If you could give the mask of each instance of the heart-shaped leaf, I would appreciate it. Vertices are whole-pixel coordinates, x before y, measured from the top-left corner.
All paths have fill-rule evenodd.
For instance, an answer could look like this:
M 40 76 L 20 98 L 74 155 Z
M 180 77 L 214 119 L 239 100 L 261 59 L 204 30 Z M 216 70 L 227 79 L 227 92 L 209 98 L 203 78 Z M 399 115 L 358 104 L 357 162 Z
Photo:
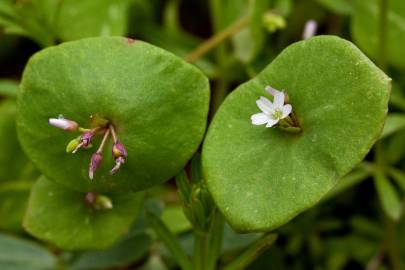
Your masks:
M 379 0 L 356 0 L 354 12 L 351 23 L 351 30 L 353 38 L 358 46 L 367 53 L 370 57 L 377 58 L 379 53 L 379 40 L 380 26 L 379 22 L 380 18 L 379 11 Z M 392 64 L 399 67 L 404 67 L 405 63 L 403 60 L 405 56 L 404 46 L 405 42 L 405 2 L 402 0 L 390 0 L 388 6 L 388 20 L 386 28 L 386 40 L 382 41 L 386 44 L 387 56 L 387 60 Z
M 131 225 L 141 209 L 143 198 L 143 193 L 122 193 L 124 192 L 102 194 L 111 200 L 111 205 L 103 209 L 97 208 L 97 201 L 96 197 L 91 198 L 88 194 L 74 191 L 67 189 L 60 185 L 41 177 L 35 184 L 31 192 L 27 211 L 24 221 L 24 227 L 29 233 L 42 240 L 51 242 L 60 247 L 68 250 L 83 249 L 104 249 L 111 245 L 121 236 L 128 232 Z
M 331 36 L 321 36 L 293 44 L 284 50 L 265 70 L 252 80 L 242 85 L 229 95 L 214 118 L 203 146 L 203 169 L 209 190 L 218 206 L 233 227 L 240 231 L 261 231 L 275 228 L 285 223 L 320 200 L 335 184 L 344 175 L 362 160 L 380 134 L 387 111 L 390 88 L 390 79 L 382 72 L 350 42 Z M 250 116 L 260 111 L 254 102 L 261 96 L 267 95 L 264 91 L 266 84 L 286 91 L 293 109 L 303 129 L 302 133 L 294 134 L 278 129 L 252 125 Z
M 79 191 L 107 190 L 113 188 L 140 190 L 164 182 L 176 174 L 193 155 L 201 141 L 205 130 L 209 99 L 209 87 L 207 78 L 196 68 L 168 52 L 143 42 L 114 37 L 86 39 L 67 43 L 44 50 L 33 57 L 29 62 L 24 73 L 19 101 L 19 138 L 28 155 L 41 171 L 52 180 Z M 126 162 L 115 175 L 110 175 L 109 171 L 114 164 L 111 155 L 111 145 L 107 145 L 102 165 L 95 174 L 95 182 L 88 181 L 88 171 L 90 159 L 100 142 L 101 136 L 96 137 L 93 142 L 94 148 L 81 150 L 75 155 L 66 153 L 65 149 L 68 142 L 79 134 L 65 132 L 48 124 L 48 118 L 56 117 L 60 114 L 77 122 L 82 126 L 89 127 L 91 123 L 90 116 L 107 119 L 116 129 L 118 137 L 129 153 Z

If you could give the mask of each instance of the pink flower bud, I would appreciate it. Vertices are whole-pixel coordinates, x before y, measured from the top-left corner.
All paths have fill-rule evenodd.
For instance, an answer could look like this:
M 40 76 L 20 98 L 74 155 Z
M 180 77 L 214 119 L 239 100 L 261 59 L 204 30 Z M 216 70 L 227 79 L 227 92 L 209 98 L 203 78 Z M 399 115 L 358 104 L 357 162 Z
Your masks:
M 83 133 L 80 138 L 80 142 L 84 145 L 81 146 L 86 147 L 90 145 L 88 144 L 90 144 L 94 134 L 90 131 L 86 131 L 88 132 Z
M 48 122 L 49 122 L 49 124 L 55 127 L 62 129 L 66 131 L 75 131 L 78 129 L 79 125 L 74 121 L 66 119 L 60 118 L 50 118 Z
M 112 170 L 111 169 L 110 174 L 114 174 L 118 171 L 121 166 L 121 165 L 125 163 L 125 161 L 124 157 L 121 156 L 121 157 L 116 158 L 115 161 L 116 163 Z
M 113 146 L 112 150 L 112 154 L 114 158 L 122 157 L 126 157 L 127 156 L 127 152 L 124 146 L 124 145 L 119 142 L 116 142 Z
M 89 167 L 89 178 L 92 180 L 94 176 L 94 173 L 100 165 L 102 161 L 103 158 L 101 153 L 100 153 L 97 152 L 92 155 Z
M 302 38 L 303 39 L 305 40 L 310 38 L 314 36 L 316 34 L 317 28 L 317 22 L 314 20 L 310 20 L 306 22 Z

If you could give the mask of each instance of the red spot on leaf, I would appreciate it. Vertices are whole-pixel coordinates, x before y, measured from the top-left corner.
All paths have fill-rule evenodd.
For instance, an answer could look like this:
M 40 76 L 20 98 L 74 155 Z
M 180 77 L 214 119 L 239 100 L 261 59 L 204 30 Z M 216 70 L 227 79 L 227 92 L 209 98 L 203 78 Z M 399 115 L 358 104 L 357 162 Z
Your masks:
M 127 38 L 127 43 L 129 44 L 133 44 L 136 40 L 131 38 Z

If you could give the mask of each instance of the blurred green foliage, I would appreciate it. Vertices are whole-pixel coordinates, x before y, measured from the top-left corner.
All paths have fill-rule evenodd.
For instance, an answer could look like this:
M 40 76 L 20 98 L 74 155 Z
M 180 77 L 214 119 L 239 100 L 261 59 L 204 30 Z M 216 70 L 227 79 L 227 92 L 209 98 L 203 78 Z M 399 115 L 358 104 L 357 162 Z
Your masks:
M 338 185 L 317 205 L 275 231 L 279 236 L 275 244 L 253 261 L 246 269 L 326 269 L 330 270 L 351 269 L 405 269 L 405 219 L 403 214 L 405 202 L 405 60 L 405 2 L 401 0 L 240 0 L 236 1 L 212 0 L 108 0 L 1 0 L 0 5 L 0 86 L 0 231 L 0 269 L 26 270 L 59 269 L 178 269 L 178 261 L 162 243 L 166 241 L 179 240 L 180 246 L 174 247 L 184 251 L 186 257 L 193 254 L 195 234 L 192 229 L 190 215 L 181 213 L 184 202 L 179 197 L 173 182 L 147 190 L 147 199 L 137 221 L 131 225 L 127 225 L 137 216 L 136 209 L 126 212 L 127 220 L 121 235 L 114 235 L 118 240 L 105 250 L 67 251 L 33 238 L 21 229 L 31 187 L 40 174 L 24 154 L 19 144 L 15 127 L 16 111 L 15 98 L 22 72 L 29 56 L 42 48 L 85 37 L 107 35 L 122 35 L 144 40 L 185 58 L 212 36 L 217 36 L 247 16 L 250 21 L 235 33 L 228 36 L 193 63 L 211 79 L 213 101 L 211 115 L 219 105 L 214 103 L 236 86 L 255 76 L 287 46 L 301 39 L 305 22 L 311 18 L 318 22 L 318 34 L 334 34 L 352 41 L 370 58 L 393 79 L 393 89 L 390 102 L 390 112 L 381 138 L 366 159 L 340 181 Z M 234 261 L 243 252 L 263 238 L 261 233 L 237 234 L 225 223 L 223 231 L 215 216 L 219 212 L 214 212 L 213 223 L 218 222 L 216 233 L 224 238 L 212 251 L 218 259 L 218 265 L 223 266 Z M 287 24 L 269 33 L 265 15 L 279 15 Z M 150 223 L 151 214 L 164 222 L 157 224 L 169 237 L 164 241 Z M 66 210 L 83 208 L 77 201 L 66 206 L 64 202 L 47 206 Z M 387 6 L 387 23 L 381 23 L 385 2 Z M 48 216 L 49 228 L 61 217 Z M 68 238 L 73 229 L 74 225 L 65 229 Z M 39 220 L 27 216 L 33 223 Z

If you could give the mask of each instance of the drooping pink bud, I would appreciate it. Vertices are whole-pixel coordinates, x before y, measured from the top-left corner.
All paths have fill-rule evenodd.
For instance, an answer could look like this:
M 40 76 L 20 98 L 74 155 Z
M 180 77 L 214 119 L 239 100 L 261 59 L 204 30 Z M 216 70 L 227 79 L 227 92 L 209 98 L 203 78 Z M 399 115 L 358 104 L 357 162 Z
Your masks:
M 110 172 L 111 174 L 115 174 L 119 169 L 121 166 L 121 165 L 125 163 L 125 159 L 127 156 L 127 152 L 123 144 L 121 144 L 117 139 L 116 143 L 114 143 L 112 150 L 112 156 L 114 157 L 115 161 L 116 164 Z
M 74 121 L 66 119 L 60 118 L 50 118 L 48 121 L 50 125 L 62 129 L 66 131 L 75 131 L 78 129 L 79 125 Z
M 112 150 L 112 154 L 114 158 L 122 157 L 126 157 L 127 156 L 127 152 L 124 146 L 124 145 L 117 141 L 113 146 Z
M 125 163 L 125 161 L 124 157 L 121 156 L 115 159 L 115 161 L 116 163 L 112 170 L 111 169 L 110 174 L 114 174 L 118 171 L 121 166 L 121 165 Z
M 92 180 L 94 177 L 94 172 L 97 170 L 101 163 L 103 158 L 101 153 L 100 153 L 97 152 L 92 155 L 89 167 L 89 178 Z
M 72 152 L 72 153 L 76 153 L 80 148 L 85 148 L 89 146 L 94 135 L 92 131 L 85 131 L 80 137 L 80 142 Z

